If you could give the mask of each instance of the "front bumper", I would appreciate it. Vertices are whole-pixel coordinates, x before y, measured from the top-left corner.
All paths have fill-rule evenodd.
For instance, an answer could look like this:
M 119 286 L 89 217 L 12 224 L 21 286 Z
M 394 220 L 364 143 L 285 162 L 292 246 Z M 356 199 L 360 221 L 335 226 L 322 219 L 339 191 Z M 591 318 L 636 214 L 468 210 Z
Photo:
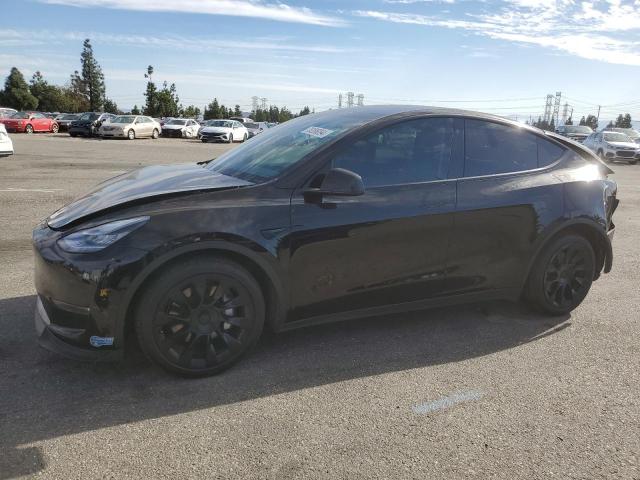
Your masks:
M 162 131 L 162 136 L 164 137 L 177 138 L 182 138 L 183 134 L 182 130 L 173 129 L 169 129 L 163 128 Z
M 102 137 L 121 138 L 125 138 L 128 136 L 127 135 L 124 131 L 120 130 L 111 130 L 107 131 L 103 130 L 100 130 L 99 135 Z
M 636 161 L 640 160 L 640 153 L 632 150 L 607 150 L 605 153 L 606 158 L 611 160 L 630 161 Z
M 121 358 L 124 341 L 124 329 L 131 284 L 146 264 L 147 252 L 136 248 L 124 239 L 120 245 L 123 249 L 110 249 L 88 256 L 80 254 L 69 254 L 59 249 L 56 242 L 62 234 L 42 225 L 34 230 L 33 236 L 35 267 L 34 277 L 37 295 L 36 326 L 41 344 L 48 349 L 74 358 L 95 360 Z
M 53 326 L 40 297 L 38 296 L 36 301 L 35 318 L 35 328 L 37 333 L 39 345 L 44 348 L 50 351 L 75 360 L 86 361 L 117 361 L 122 359 L 123 355 L 123 350 L 102 350 L 82 348 L 69 343 L 60 337 L 60 331 Z
M 202 133 L 200 137 L 202 141 L 207 142 L 220 142 L 218 141 L 228 142 L 229 138 L 229 133 Z
M 69 134 L 74 134 L 85 135 L 89 136 L 93 135 L 97 132 L 96 131 L 94 127 L 90 125 L 83 125 L 79 126 L 75 125 L 71 125 L 68 129 Z

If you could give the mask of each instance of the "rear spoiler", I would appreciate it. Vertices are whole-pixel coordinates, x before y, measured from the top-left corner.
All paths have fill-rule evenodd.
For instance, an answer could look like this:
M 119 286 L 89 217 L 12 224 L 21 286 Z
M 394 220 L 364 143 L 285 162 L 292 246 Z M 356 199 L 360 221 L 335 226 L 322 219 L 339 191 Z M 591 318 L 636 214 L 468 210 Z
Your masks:
M 545 135 L 571 149 L 588 162 L 597 164 L 606 175 L 609 175 L 615 173 L 611 168 L 589 149 L 583 145 L 575 141 L 563 136 L 550 131 L 544 131 Z

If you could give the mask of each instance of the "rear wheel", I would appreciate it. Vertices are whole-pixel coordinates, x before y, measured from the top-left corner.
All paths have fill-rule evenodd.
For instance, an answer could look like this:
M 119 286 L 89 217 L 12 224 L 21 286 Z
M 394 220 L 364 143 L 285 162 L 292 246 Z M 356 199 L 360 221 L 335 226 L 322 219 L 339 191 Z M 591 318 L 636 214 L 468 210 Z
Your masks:
M 159 137 L 159 131 L 156 129 L 154 129 L 152 133 L 152 139 L 158 139 Z
M 135 131 L 132 129 L 130 129 L 127 135 L 129 140 L 134 140 L 135 138 Z
M 30 134 L 32 134 L 34 131 L 33 126 L 30 124 L 28 124 L 25 128 L 25 133 Z
M 55 134 L 58 133 L 59 129 L 59 127 L 57 123 L 53 123 L 51 127 L 51 132 Z
M 229 133 L 228 142 L 230 144 L 234 142 L 233 133 Z
M 242 143 L 243 142 L 244 142 L 248 139 L 248 135 L 246 132 L 243 137 Z
M 205 376 L 218 373 L 228 368 L 240 359 L 257 341 L 263 329 L 265 310 L 264 299 L 259 285 L 252 275 L 239 265 L 221 257 L 209 257 L 208 261 L 198 258 L 172 266 L 149 285 L 143 294 L 135 313 L 136 330 L 141 347 L 150 359 L 169 371 L 187 376 Z
M 568 313 L 577 307 L 585 298 L 591 286 L 595 272 L 595 254 L 591 245 L 584 237 L 570 234 L 559 237 L 544 248 L 536 260 L 525 288 L 525 297 L 532 306 L 538 310 L 553 315 L 560 315 Z

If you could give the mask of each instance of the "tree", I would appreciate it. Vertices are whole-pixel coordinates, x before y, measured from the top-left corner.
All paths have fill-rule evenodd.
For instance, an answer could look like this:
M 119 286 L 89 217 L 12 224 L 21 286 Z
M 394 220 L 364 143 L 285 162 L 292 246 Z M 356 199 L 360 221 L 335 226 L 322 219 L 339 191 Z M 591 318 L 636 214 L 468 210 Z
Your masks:
M 201 112 L 199 108 L 192 105 L 190 105 L 185 110 L 184 108 L 180 115 L 189 118 L 197 118 L 200 114 Z
M 235 106 L 234 113 L 233 111 L 234 116 L 242 116 L 242 113 L 240 105 L 236 104 Z
M 583 115 L 579 123 L 579 126 L 587 126 L 586 121 L 584 116 Z
M 141 113 L 141 112 L 137 105 L 133 105 L 135 106 L 131 109 L 131 114 L 134 115 L 140 115 Z
M 596 116 L 589 114 L 591 115 L 588 115 L 585 121 L 585 125 L 589 126 L 593 131 L 597 130 L 598 126 L 598 121 Z
M 573 125 L 573 122 L 572 117 L 570 117 L 566 120 L 565 125 Z
M 28 110 L 35 109 L 38 105 L 38 100 L 30 91 L 29 86 L 25 80 L 23 74 L 15 67 L 13 67 L 10 72 L 9 76 L 5 79 L 4 89 L 2 93 L 2 101 L 5 106 L 19 110 Z
M 56 112 L 57 111 L 66 111 L 67 102 L 65 102 L 63 90 L 59 87 L 49 84 L 44 78 L 40 71 L 36 71 L 32 77 L 30 84 L 30 91 L 38 100 L 38 108 L 42 111 Z
M 616 126 L 613 122 L 614 121 L 610 121 L 606 128 L 608 129 L 612 128 Z
M 631 115 L 628 113 L 624 115 L 619 114 L 615 122 L 615 127 L 618 128 L 632 128 L 632 120 Z
M 300 111 L 299 116 L 302 116 L 307 115 L 311 113 L 310 108 L 307 106 L 306 106 Z
M 165 81 L 163 84 L 163 88 L 157 92 L 156 96 L 157 104 L 157 109 L 154 116 L 165 117 L 173 117 L 178 116 L 180 109 L 179 102 L 179 98 L 177 94 L 177 89 L 174 83 L 170 85 Z M 151 114 L 144 112 L 148 115 L 152 115 Z
M 550 122 L 548 130 L 553 131 L 555 131 L 555 121 L 553 117 Z
M 229 118 L 229 112 L 225 106 L 221 104 L 220 109 L 220 117 L 223 118 Z
M 153 66 L 149 65 L 145 74 L 144 73 L 144 77 L 148 79 L 146 90 L 144 95 L 146 99 L 145 106 L 143 107 L 143 111 L 145 115 L 154 116 L 159 116 L 159 106 L 158 91 L 156 86 L 152 79 L 152 77 L 154 70 Z
M 84 40 L 81 56 L 81 63 L 82 67 L 81 72 L 82 80 L 85 86 L 89 102 L 89 109 L 92 111 L 98 111 L 102 110 L 105 98 L 105 89 L 104 76 L 101 68 L 94 56 L 92 47 L 89 38 Z
M 70 75 L 68 90 L 68 97 L 74 107 L 66 111 L 77 112 L 88 111 L 90 107 L 85 83 L 83 81 L 78 71 L 74 71 L 74 73 Z
M 104 103 L 104 111 L 109 113 L 113 113 L 115 114 L 120 113 L 120 112 L 116 103 L 116 102 L 108 98 L 105 98 Z
M 204 120 L 221 118 L 220 116 L 221 112 L 220 111 L 220 107 L 217 98 L 214 98 L 212 102 L 211 102 L 205 107 L 204 116 Z

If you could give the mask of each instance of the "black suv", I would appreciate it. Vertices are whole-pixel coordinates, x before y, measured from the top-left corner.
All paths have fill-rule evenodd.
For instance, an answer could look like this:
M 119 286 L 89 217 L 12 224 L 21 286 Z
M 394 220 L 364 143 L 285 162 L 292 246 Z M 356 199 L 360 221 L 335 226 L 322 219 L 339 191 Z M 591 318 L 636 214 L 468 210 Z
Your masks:
M 117 116 L 109 113 L 91 112 L 85 112 L 87 113 L 80 114 L 78 118 L 70 122 L 68 129 L 69 135 L 73 137 L 80 135 L 90 137 L 97 134 L 102 123 L 111 121 Z
M 265 326 L 280 331 L 323 322 L 456 303 L 493 299 L 526 300 L 532 307 L 551 315 L 566 314 L 578 306 L 602 271 L 609 272 L 612 262 L 613 214 L 618 204 L 616 183 L 606 177 L 613 172 L 588 150 L 565 137 L 487 115 L 456 110 L 401 106 L 380 106 L 335 110 L 301 117 L 273 128 L 211 162 L 142 168 L 107 181 L 88 194 L 54 213 L 32 233 L 36 256 L 37 328 L 42 346 L 76 358 L 95 360 L 121 358 L 126 332 L 135 332 L 146 355 L 168 370 L 191 376 L 214 374 L 230 366 L 255 344 Z

